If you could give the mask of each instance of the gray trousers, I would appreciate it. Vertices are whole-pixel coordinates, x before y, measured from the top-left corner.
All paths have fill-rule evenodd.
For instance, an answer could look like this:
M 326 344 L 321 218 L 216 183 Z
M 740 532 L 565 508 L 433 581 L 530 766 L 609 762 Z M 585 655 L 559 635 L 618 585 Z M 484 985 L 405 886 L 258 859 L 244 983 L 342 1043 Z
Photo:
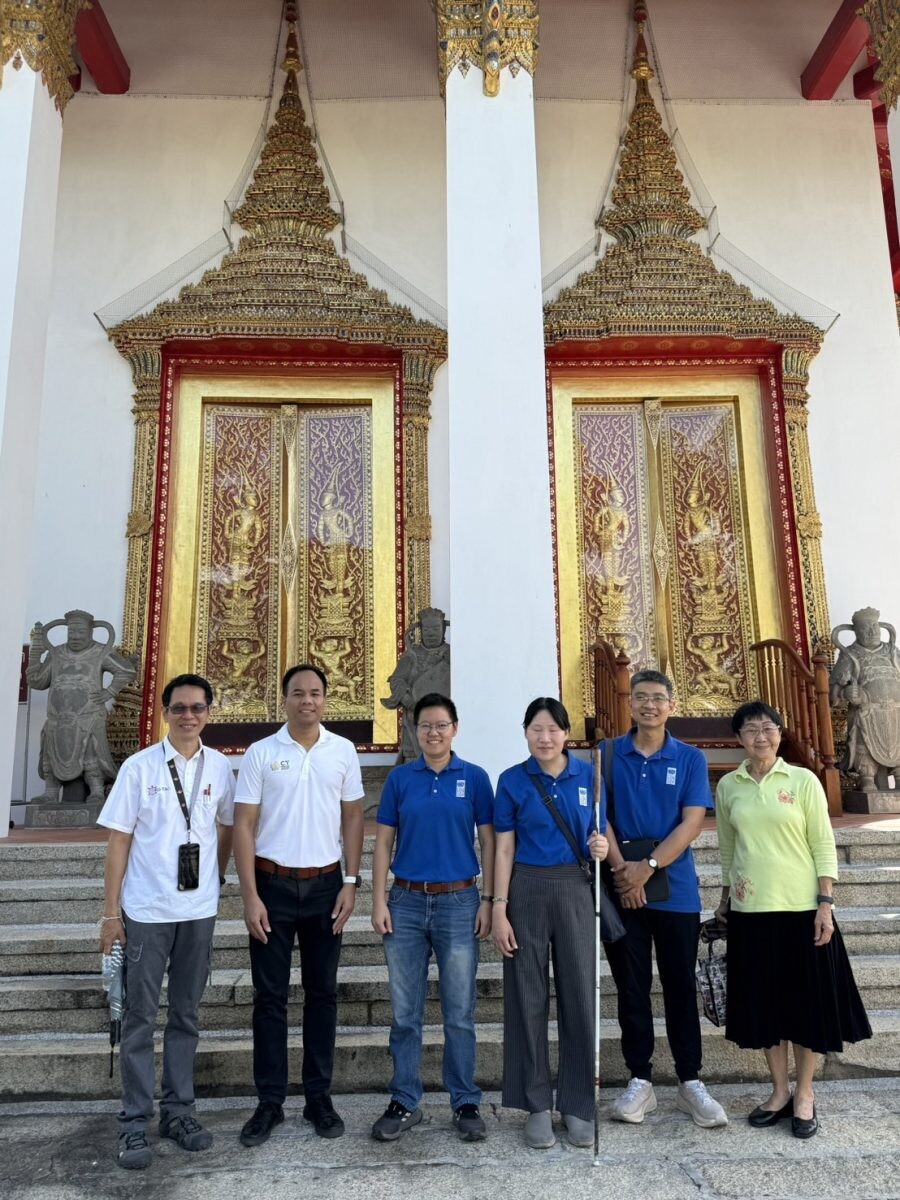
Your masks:
M 144 1130 L 153 1113 L 155 1084 L 154 1031 L 164 976 L 168 967 L 168 1009 L 164 1037 L 160 1120 L 165 1121 L 194 1111 L 193 1064 L 199 1036 L 198 1009 L 209 973 L 215 917 L 170 923 L 140 923 L 123 914 L 126 934 L 125 990 L 126 994 L 120 1057 L 122 1088 L 122 1108 L 119 1114 L 120 1133 Z
M 515 866 L 509 889 L 508 914 L 518 947 L 512 958 L 504 958 L 504 1008 L 503 1105 L 534 1113 L 554 1108 L 548 1038 L 550 963 L 552 959 L 556 997 L 559 1051 L 556 1109 L 561 1113 L 590 1121 L 594 1119 L 593 1069 L 594 1037 L 594 911 L 591 891 L 576 864 L 545 867 Z

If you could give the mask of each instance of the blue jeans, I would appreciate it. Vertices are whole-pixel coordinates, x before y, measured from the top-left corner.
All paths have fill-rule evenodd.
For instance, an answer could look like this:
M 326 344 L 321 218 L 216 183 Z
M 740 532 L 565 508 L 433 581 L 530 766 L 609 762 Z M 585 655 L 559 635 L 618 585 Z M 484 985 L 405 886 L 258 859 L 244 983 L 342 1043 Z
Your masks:
M 455 893 L 429 894 L 409 891 L 393 886 L 387 899 L 394 933 L 384 936 L 392 1005 L 392 1021 L 389 1043 L 395 1069 L 390 1086 L 392 1097 L 410 1111 L 418 1107 L 424 1091 L 421 1076 L 422 1030 L 428 981 L 428 964 L 433 950 L 438 965 L 444 1036 L 443 1081 L 454 1109 L 464 1104 L 480 1104 L 481 1092 L 474 1084 L 476 1049 L 474 1017 L 479 946 L 474 930 L 479 904 L 478 888 L 474 886 Z

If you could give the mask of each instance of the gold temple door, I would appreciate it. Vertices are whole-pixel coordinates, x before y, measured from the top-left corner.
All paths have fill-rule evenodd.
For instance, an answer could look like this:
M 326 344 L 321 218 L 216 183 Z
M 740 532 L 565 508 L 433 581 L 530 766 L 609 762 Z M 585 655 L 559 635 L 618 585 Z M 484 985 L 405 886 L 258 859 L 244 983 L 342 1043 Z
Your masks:
M 397 532 L 394 457 L 395 410 L 393 378 L 345 378 L 315 380 L 186 379 L 182 382 L 173 440 L 171 537 L 164 592 L 166 673 L 173 674 L 187 661 L 212 681 L 217 693 L 216 723 L 231 728 L 230 746 L 244 741 L 241 729 L 280 721 L 280 678 L 288 665 L 307 660 L 320 666 L 329 677 L 328 720 L 353 725 L 362 743 L 396 741 L 396 715 L 384 713 L 376 695 L 377 681 L 387 679 L 396 656 L 398 587 L 395 566 Z
M 749 646 L 761 637 L 783 636 L 758 385 L 749 379 L 668 383 L 666 395 L 629 395 L 609 381 L 593 388 L 588 381 L 555 382 L 556 482 L 559 540 L 560 620 L 563 693 L 577 731 L 593 711 L 591 647 L 603 639 L 626 651 L 635 669 L 654 667 L 668 673 L 675 683 L 681 717 L 729 717 L 738 703 L 756 693 L 755 667 Z

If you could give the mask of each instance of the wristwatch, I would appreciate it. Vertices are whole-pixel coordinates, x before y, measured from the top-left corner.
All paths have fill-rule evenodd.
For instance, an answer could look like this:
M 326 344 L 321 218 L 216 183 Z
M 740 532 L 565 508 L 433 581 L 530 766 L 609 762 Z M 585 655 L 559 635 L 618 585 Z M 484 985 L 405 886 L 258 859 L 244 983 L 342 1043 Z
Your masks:
M 656 872 L 659 868 L 658 861 L 652 856 L 647 859 L 648 864 L 653 872 Z
M 354 884 L 358 889 L 361 885 L 361 876 L 349 874 L 345 874 L 343 877 L 343 884 Z

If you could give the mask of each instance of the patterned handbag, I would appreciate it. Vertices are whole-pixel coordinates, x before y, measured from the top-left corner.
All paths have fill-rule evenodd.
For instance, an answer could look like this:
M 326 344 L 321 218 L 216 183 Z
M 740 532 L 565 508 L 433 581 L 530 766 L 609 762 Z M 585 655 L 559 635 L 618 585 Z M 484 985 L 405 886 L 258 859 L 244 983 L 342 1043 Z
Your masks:
M 714 925 L 714 920 L 701 925 L 701 939 L 708 944 L 708 958 L 699 960 L 696 975 L 697 987 L 705 1016 L 717 1027 L 724 1026 L 726 1018 L 727 968 L 726 953 L 714 953 L 715 941 L 725 938 L 721 924 Z

